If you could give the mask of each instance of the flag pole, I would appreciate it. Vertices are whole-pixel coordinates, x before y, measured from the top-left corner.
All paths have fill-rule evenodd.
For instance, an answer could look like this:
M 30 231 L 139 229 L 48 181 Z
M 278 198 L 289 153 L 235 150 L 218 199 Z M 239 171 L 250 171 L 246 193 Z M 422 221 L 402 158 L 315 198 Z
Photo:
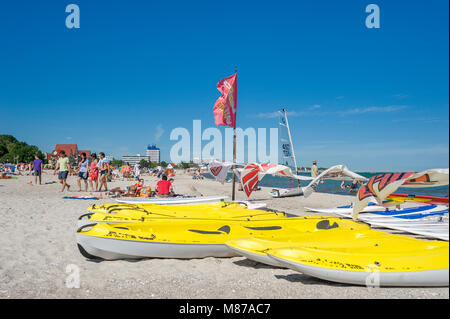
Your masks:
M 236 166 L 236 120 L 235 121 L 235 125 L 233 129 L 233 163 L 232 182 L 232 201 L 236 200 L 235 199 L 235 184 L 236 176 L 235 172 Z M 236 79 L 237 82 L 237 67 L 235 67 Z M 235 101 L 237 107 L 237 94 L 236 92 L 236 94 L 236 101 Z M 237 108 L 236 106 L 236 118 L 237 120 Z

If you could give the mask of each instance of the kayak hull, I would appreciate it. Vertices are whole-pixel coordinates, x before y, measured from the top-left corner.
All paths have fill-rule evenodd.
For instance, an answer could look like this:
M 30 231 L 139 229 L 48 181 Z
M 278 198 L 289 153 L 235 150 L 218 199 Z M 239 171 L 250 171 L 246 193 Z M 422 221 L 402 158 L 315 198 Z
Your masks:
M 369 286 L 401 286 L 422 287 L 427 286 L 434 287 L 449 286 L 449 268 L 441 269 L 420 271 L 404 272 L 364 272 L 330 269 L 301 264 L 275 256 L 268 253 L 268 256 L 279 263 L 289 268 L 310 276 L 334 282 L 349 284 Z
M 78 245 L 82 247 L 91 257 L 87 256 L 80 248 L 80 250 L 85 257 L 91 258 L 93 257 L 107 260 L 130 259 L 155 258 L 166 258 L 189 259 L 211 257 L 229 257 L 238 256 L 237 254 L 229 250 L 226 245 L 220 244 L 182 244 L 172 243 L 150 242 L 131 241 L 116 239 L 108 239 L 77 234 L 77 239 Z
M 279 268 L 285 268 L 287 267 L 283 265 L 266 254 L 259 253 L 252 251 L 247 250 L 238 248 L 239 247 L 231 246 L 227 245 L 229 249 L 235 253 L 240 256 L 246 257 L 247 259 L 261 263 Z
M 274 198 L 290 197 L 297 196 L 302 196 L 303 194 L 303 192 L 301 188 L 294 188 L 290 189 L 273 189 L 269 194 Z
M 104 259 L 141 258 L 193 258 L 216 257 L 229 257 L 238 255 L 226 247 L 225 242 L 233 239 L 254 236 L 259 236 L 270 238 L 281 236 L 289 236 L 301 233 L 309 234 L 315 232 L 325 233 L 337 229 L 368 229 L 367 225 L 350 221 L 341 220 L 336 218 L 305 217 L 294 218 L 281 218 L 269 220 L 245 221 L 215 220 L 190 220 L 176 219 L 137 223 L 97 223 L 85 225 L 77 230 L 77 242 L 81 248 L 81 252 L 85 257 L 93 256 Z

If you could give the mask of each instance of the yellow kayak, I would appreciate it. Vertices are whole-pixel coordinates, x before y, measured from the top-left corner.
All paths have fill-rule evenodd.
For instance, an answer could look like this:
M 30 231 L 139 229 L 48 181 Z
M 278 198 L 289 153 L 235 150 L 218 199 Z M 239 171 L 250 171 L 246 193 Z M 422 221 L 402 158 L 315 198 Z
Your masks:
M 284 266 L 308 275 L 331 281 L 350 284 L 365 285 L 370 287 L 385 286 L 449 286 L 449 249 L 448 242 L 438 241 L 428 241 L 410 238 L 409 239 L 381 237 L 372 241 L 366 241 L 340 244 L 335 242 L 324 243 L 315 247 L 293 247 L 272 249 L 267 251 L 268 256 Z
M 271 240 L 264 238 L 251 237 L 234 239 L 225 243 L 229 248 L 238 254 L 252 260 L 266 264 L 279 267 L 283 265 L 268 256 L 267 253 L 270 249 L 306 247 L 315 248 L 325 247 L 329 248 L 356 247 L 370 247 L 372 246 L 377 247 L 377 251 L 396 251 L 400 249 L 403 251 L 416 249 L 418 247 L 445 246 L 442 241 L 425 241 L 400 235 L 396 235 L 380 231 L 368 229 L 344 230 L 337 228 L 324 233 L 318 232 L 310 234 L 304 234 L 300 233 L 294 236 L 284 237 L 280 236 Z
M 78 228 L 88 224 L 99 223 L 119 223 L 142 222 L 149 222 L 157 219 L 170 220 L 177 218 L 196 220 L 220 219 L 221 220 L 257 220 L 268 219 L 285 218 L 286 214 L 281 212 L 259 211 L 254 211 L 248 210 L 244 212 L 238 211 L 225 211 L 213 212 L 201 211 L 186 212 L 183 213 L 177 212 L 152 213 L 144 214 L 134 211 L 124 211 L 116 213 L 110 213 L 100 212 L 83 214 L 79 217 L 78 224 Z
M 253 220 L 249 221 L 231 220 L 208 220 L 172 219 L 168 220 L 156 219 L 151 222 L 131 223 L 99 223 L 92 225 L 86 225 L 77 230 L 77 240 L 81 253 L 87 258 L 119 259 L 126 258 L 187 258 L 222 257 L 237 256 L 234 252 L 228 249 L 224 243 L 233 239 L 254 236 L 271 239 L 281 236 L 289 236 L 301 232 L 305 233 L 324 232 L 334 229 L 368 229 L 367 224 L 331 217 L 304 216 L 304 217 L 281 218 L 269 220 Z
M 161 212 L 180 212 L 203 211 L 227 211 L 231 210 L 236 211 L 248 211 L 247 205 L 243 203 L 227 202 L 219 202 L 221 203 L 216 203 L 193 205 L 169 205 L 147 204 L 134 204 L 120 203 L 112 204 L 94 205 L 90 206 L 87 210 L 91 212 L 117 212 L 115 213 L 126 211 L 139 211 L 143 213 L 152 212 L 156 213 Z M 267 209 L 255 209 L 258 210 L 269 210 Z
M 151 204 L 139 205 L 116 204 L 110 205 L 93 205 L 87 209 L 91 212 L 80 216 L 78 223 L 79 227 L 88 224 L 103 222 L 143 222 L 158 219 L 187 218 L 194 219 L 234 219 L 239 220 L 272 219 L 287 217 L 285 213 L 267 209 L 249 209 L 238 203 L 217 203 L 215 204 L 191 205 L 172 205 L 168 206 Z

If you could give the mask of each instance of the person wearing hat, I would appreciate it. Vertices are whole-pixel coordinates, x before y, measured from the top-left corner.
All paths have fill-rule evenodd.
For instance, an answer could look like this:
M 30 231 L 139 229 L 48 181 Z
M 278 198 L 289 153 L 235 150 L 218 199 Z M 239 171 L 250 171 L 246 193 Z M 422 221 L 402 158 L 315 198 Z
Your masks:
M 311 177 L 315 178 L 316 176 L 317 178 L 318 174 L 317 161 L 315 160 L 314 159 L 313 164 L 311 168 Z

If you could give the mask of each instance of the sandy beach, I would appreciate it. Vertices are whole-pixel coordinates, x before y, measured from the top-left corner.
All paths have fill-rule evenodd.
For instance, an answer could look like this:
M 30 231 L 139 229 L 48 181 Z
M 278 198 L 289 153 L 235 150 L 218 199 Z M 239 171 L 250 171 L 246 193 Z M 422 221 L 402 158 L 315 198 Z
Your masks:
M 72 191 L 61 193 L 57 178 L 47 170 L 43 175 L 43 183 L 56 182 L 51 184 L 35 185 L 27 184 L 33 177 L 25 176 L 10 180 L 0 180 L 0 246 L 0 298 L 315 298 L 449 298 L 449 288 L 371 288 L 333 283 L 310 277 L 288 269 L 275 268 L 254 262 L 242 257 L 226 258 L 211 258 L 188 260 L 166 259 L 148 259 L 136 261 L 89 261 L 79 253 L 76 243 L 77 218 L 92 204 L 113 203 L 114 199 L 90 200 L 62 199 L 68 195 L 91 195 L 91 193 L 77 192 L 76 178 L 72 176 L 68 179 Z M 331 207 L 352 203 L 352 196 L 315 193 L 308 198 L 296 198 L 272 199 L 268 193 L 269 189 L 263 188 L 251 195 L 251 200 L 267 203 L 267 207 L 297 215 L 306 215 L 304 207 Z M 180 172 L 175 178 L 174 187 L 176 192 L 188 195 L 231 195 L 231 184 L 222 185 L 210 179 L 194 180 Z M 79 270 L 80 288 L 67 288 L 66 283 L 74 268 Z M 133 182 L 117 180 L 109 184 L 109 188 L 129 186 Z M 144 176 L 145 183 L 154 186 L 158 180 L 154 177 Z M 237 199 L 248 200 L 243 192 L 237 192 Z

